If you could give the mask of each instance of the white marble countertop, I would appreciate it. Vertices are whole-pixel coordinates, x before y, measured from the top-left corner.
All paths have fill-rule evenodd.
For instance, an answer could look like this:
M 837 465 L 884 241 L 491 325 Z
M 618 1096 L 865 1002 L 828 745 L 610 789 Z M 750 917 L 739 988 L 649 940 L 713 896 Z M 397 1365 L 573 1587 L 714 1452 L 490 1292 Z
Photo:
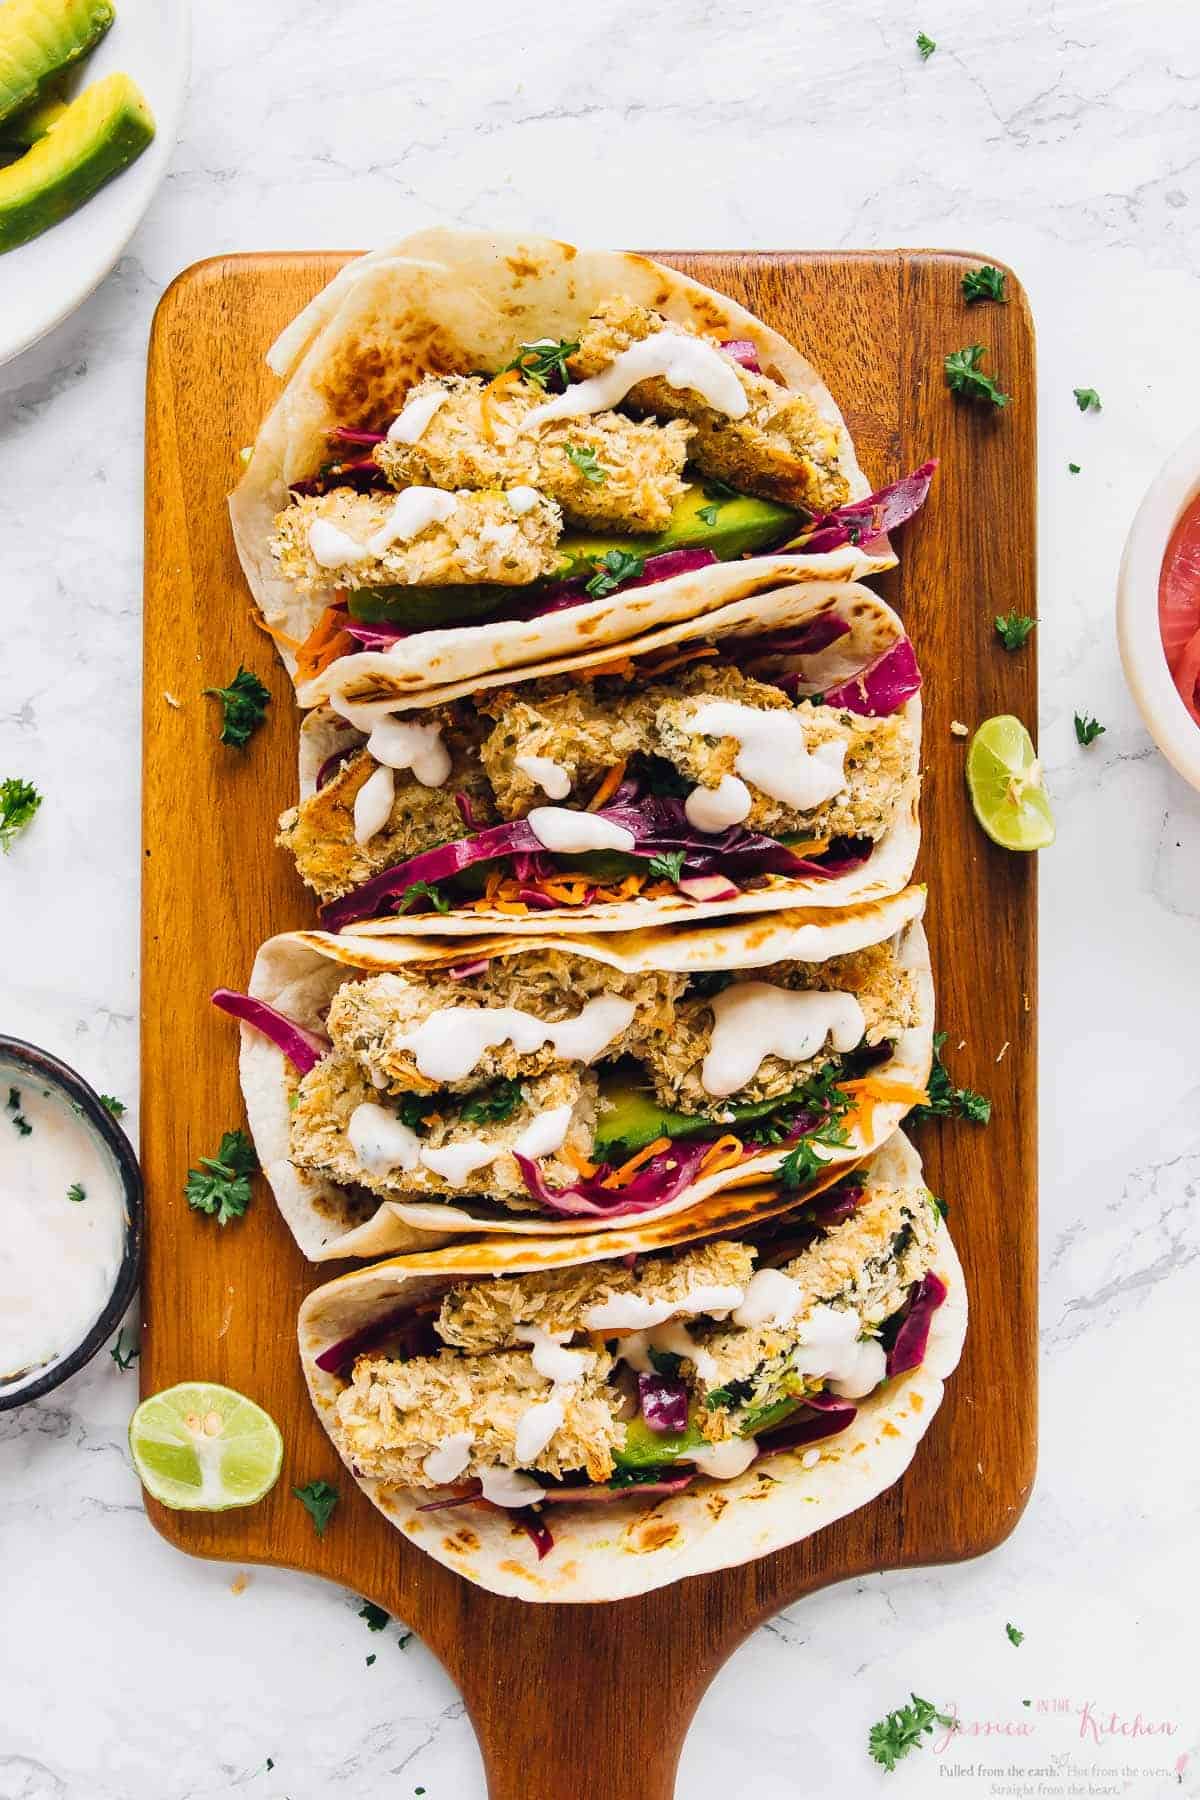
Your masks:
M 933 0 L 918 13 L 868 0 L 778 6 L 679 0 L 582 8 L 379 0 L 207 0 L 198 7 L 191 102 L 166 186 L 112 278 L 71 321 L 0 374 L 0 565 L 6 640 L 0 687 L 0 772 L 32 778 L 48 799 L 0 874 L 5 1027 L 63 1054 L 109 1092 L 136 1094 L 139 647 L 143 372 L 148 323 L 163 286 L 191 260 L 232 249 L 355 246 L 431 222 L 542 228 L 585 242 L 725 247 L 942 245 L 977 249 L 1012 262 L 1029 288 L 1040 333 L 1043 752 L 1059 818 L 1058 844 L 1042 857 L 1043 1404 L 1041 1478 L 1023 1525 L 1004 1548 L 979 1563 L 865 1580 L 819 1593 L 758 1631 L 719 1677 L 696 1718 L 678 1779 L 685 1800 L 813 1794 L 1198 1793 L 1195 1665 L 1197 1462 L 1194 1450 L 1200 1150 L 1200 803 L 1156 754 L 1123 687 L 1112 629 L 1116 566 L 1132 511 L 1157 465 L 1200 418 L 1200 12 L 1175 0 Z M 180 1557 L 147 1526 L 122 1443 L 136 1379 L 105 1358 L 45 1402 L 0 1419 L 0 1800 L 209 1800 L 243 1787 L 256 1800 L 482 1796 L 481 1766 L 458 1696 L 420 1643 L 370 1635 L 341 1591 L 291 1574 L 207 1566 Z M 995 1729 L 882 1774 L 865 1756 L 866 1727 L 913 1689 Z M 1070 723 L 1079 708 L 1106 722 L 1106 736 L 1082 752 Z M 1083 417 L 1071 398 L 1075 385 L 1098 388 L 1104 411 Z M 1175 1726 L 1158 1738 L 1132 1736 L 1136 1714 Z M 981 1769 L 1013 1766 L 1029 1785 L 1002 1788 Z M 939 41 L 927 64 L 913 48 L 918 28 Z M 1112 1787 L 1084 1768 L 1126 1764 Z

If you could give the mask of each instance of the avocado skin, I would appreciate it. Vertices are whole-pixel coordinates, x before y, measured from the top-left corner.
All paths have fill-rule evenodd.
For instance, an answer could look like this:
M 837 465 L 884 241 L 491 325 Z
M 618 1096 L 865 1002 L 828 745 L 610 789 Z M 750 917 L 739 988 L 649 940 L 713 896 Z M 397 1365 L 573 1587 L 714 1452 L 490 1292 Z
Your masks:
M 61 0 L 49 7 L 44 0 L 10 0 L 0 10 L 0 122 L 36 104 L 59 73 L 90 53 L 112 25 L 116 14 L 110 0 Z
M 490 616 L 517 601 L 533 601 L 560 582 L 590 578 L 606 554 L 617 549 L 646 559 L 680 549 L 709 549 L 722 561 L 770 548 L 795 534 L 805 521 L 805 516 L 774 502 L 740 494 L 727 499 L 710 499 L 701 483 L 690 485 L 676 507 L 670 525 L 658 534 L 621 536 L 564 534 L 557 547 L 565 559 L 551 580 L 515 587 L 491 584 L 448 586 L 391 586 L 354 590 L 349 603 L 352 616 L 365 622 L 391 622 L 413 629 L 433 629 Z M 701 510 L 716 509 L 712 524 L 699 517 Z
M 154 120 L 135 83 L 125 74 L 113 74 L 87 88 L 64 112 L 52 131 L 17 161 L 0 172 L 0 254 L 31 240 L 74 212 L 142 153 L 154 136 Z

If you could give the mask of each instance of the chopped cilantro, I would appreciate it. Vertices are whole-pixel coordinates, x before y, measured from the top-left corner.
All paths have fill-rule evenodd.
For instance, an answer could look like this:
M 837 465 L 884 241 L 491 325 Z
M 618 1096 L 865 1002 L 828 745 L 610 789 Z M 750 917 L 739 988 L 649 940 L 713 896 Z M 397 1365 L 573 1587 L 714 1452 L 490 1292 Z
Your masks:
M 13 1115 L 11 1122 L 22 1137 L 31 1135 L 33 1129 L 28 1121 L 20 1111 L 21 1103 L 21 1094 L 19 1088 L 10 1085 L 6 1106 L 8 1111 Z
M 540 389 L 545 389 L 552 378 L 564 388 L 569 382 L 566 359 L 580 349 L 578 341 L 548 339 L 521 344 L 517 356 L 500 371 L 516 370 L 525 381 Z
M 367 1667 L 371 1667 L 376 1662 L 376 1653 L 370 1653 L 365 1659 L 365 1663 Z
M 1006 303 L 1007 297 L 1004 291 L 1005 273 L 993 265 L 986 264 L 963 275 L 961 285 L 965 300 L 969 304 L 987 300 Z
M 624 581 L 641 576 L 644 571 L 645 559 L 633 553 L 621 550 L 609 550 L 598 563 L 595 573 L 586 584 L 585 591 L 593 598 L 605 597 L 616 589 Z
M 111 1095 L 102 1093 L 99 1097 L 101 1104 L 113 1118 L 120 1119 L 127 1110 L 126 1103 Z
M 400 1097 L 396 1109 L 400 1122 L 411 1130 L 419 1130 L 424 1124 L 427 1116 L 434 1107 L 433 1096 L 409 1093 Z
M 913 1123 L 929 1117 L 963 1117 L 982 1125 L 989 1123 L 991 1112 L 991 1101 L 980 1093 L 954 1084 L 942 1060 L 941 1049 L 947 1038 L 947 1032 L 943 1031 L 935 1034 L 933 1042 L 933 1062 L 927 1086 L 929 1097 L 928 1103 L 914 1108 L 908 1117 Z
M 1007 615 L 995 617 L 995 630 L 1007 651 L 1014 652 L 1025 645 L 1037 622 L 1036 618 L 1018 614 L 1014 611 Z
M 1077 474 L 1081 471 L 1081 465 L 1070 461 L 1067 466 L 1070 473 Z
M 678 884 L 687 852 L 680 850 L 657 855 L 649 859 L 648 866 L 649 873 Z
M 6 854 L 10 851 L 15 835 L 30 823 L 42 803 L 42 796 L 32 784 L 20 778 L 11 777 L 0 780 L 0 846 Z
M 974 401 L 987 401 L 999 408 L 1008 404 L 1010 397 L 999 390 L 994 379 L 980 368 L 980 362 L 986 351 L 984 346 L 977 344 L 947 354 L 944 360 L 946 382 L 952 391 Z
M 566 456 L 589 484 L 602 484 L 608 480 L 608 471 L 599 463 L 595 447 L 588 445 L 569 443 L 564 446 Z
M 1074 388 L 1073 393 L 1078 407 L 1081 412 L 1096 411 L 1101 411 L 1101 402 L 1097 391 L 1093 388 Z
M 323 1537 L 325 1529 L 339 1501 L 338 1489 L 324 1480 L 315 1480 L 302 1487 L 293 1487 L 292 1491 L 312 1517 L 317 1536 Z
M 135 1338 L 131 1332 L 130 1345 L 126 1349 L 123 1341 L 125 1336 L 124 1327 L 119 1329 L 117 1338 L 110 1350 L 110 1356 L 120 1370 L 128 1371 L 134 1362 L 140 1355 L 140 1349 Z
M 753 1382 L 743 1379 L 735 1379 L 720 1388 L 708 1392 L 705 1397 L 705 1405 L 708 1410 L 727 1410 L 739 1407 L 746 1403 L 753 1391 Z
M 208 688 L 202 692 L 220 699 L 223 710 L 223 719 L 219 742 L 243 749 L 253 734 L 264 721 L 266 707 L 270 698 L 269 691 L 256 675 L 240 666 L 228 688 Z
M 438 913 L 445 914 L 451 910 L 450 902 L 442 893 L 437 885 L 423 880 L 419 880 L 410 884 L 405 890 L 399 902 L 392 910 L 397 917 L 408 911 L 409 907 L 419 898 L 426 898 Z
M 390 1615 L 386 1610 L 369 1600 L 363 1599 L 357 1616 L 365 1621 L 369 1630 L 374 1633 L 383 1630 L 390 1622 Z
M 411 1630 L 400 1634 L 397 1641 L 399 1646 L 402 1650 L 406 1649 L 408 1644 L 412 1641 L 414 1634 Z
M 21 1113 L 14 1113 L 11 1122 L 21 1136 L 26 1137 L 32 1134 L 33 1127 Z
M 1017 1628 L 1011 1622 L 1006 1624 L 1006 1634 L 1011 1644 L 1015 1647 L 1019 1647 L 1024 1640 L 1025 1633 Z
M 682 1365 L 682 1358 L 674 1353 L 657 1349 L 648 1345 L 647 1353 L 655 1372 L 667 1379 L 677 1379 Z
M 7 1099 L 6 1106 L 9 1111 L 15 1111 L 19 1110 L 21 1103 L 21 1097 L 20 1090 L 14 1086 L 10 1086 Z
M 69 1201 L 76 1203 L 83 1202 L 86 1198 L 86 1191 L 80 1183 L 76 1182 L 71 1185 L 67 1191 L 67 1197 Z
M 206 1214 L 215 1216 L 222 1227 L 231 1219 L 244 1216 L 252 1197 L 250 1178 L 260 1168 L 252 1143 L 243 1131 L 224 1132 L 216 1157 L 200 1157 L 201 1169 L 189 1169 L 184 1192 L 191 1207 Z
M 1107 728 L 1094 719 L 1075 713 L 1074 718 L 1074 728 L 1076 737 L 1079 744 L 1084 747 L 1089 746 L 1100 735 L 1104 734 Z
M 868 1740 L 870 1756 L 887 1771 L 894 1771 L 899 1761 L 920 1745 L 923 1734 L 931 1733 L 935 1722 L 952 1729 L 954 1725 L 953 1719 L 937 1711 L 933 1704 L 912 1693 L 912 1703 L 888 1714 L 886 1718 L 871 1727 Z
M 719 503 L 711 502 L 698 510 L 697 517 L 705 523 L 710 528 L 715 527 L 720 509 Z
M 915 41 L 922 61 L 927 61 L 937 48 L 936 42 L 922 31 L 917 34 Z
M 522 1101 L 522 1084 L 518 1079 L 502 1078 L 485 1092 L 474 1097 L 463 1106 L 460 1116 L 464 1123 L 481 1124 L 508 1121 L 518 1109 Z
M 831 1122 L 801 1138 L 783 1160 L 779 1167 L 779 1179 L 785 1188 L 793 1189 L 805 1186 L 822 1174 L 826 1167 L 828 1159 L 818 1155 L 815 1145 L 832 1147 L 845 1145 L 849 1141 L 847 1132 L 839 1125 Z

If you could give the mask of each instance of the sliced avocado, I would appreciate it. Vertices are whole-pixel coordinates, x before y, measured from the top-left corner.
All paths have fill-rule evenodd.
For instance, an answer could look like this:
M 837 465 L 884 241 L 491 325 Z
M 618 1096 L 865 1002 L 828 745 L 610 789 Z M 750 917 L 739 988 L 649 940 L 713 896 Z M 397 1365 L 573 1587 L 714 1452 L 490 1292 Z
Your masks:
M 352 590 L 349 600 L 350 615 L 364 622 L 389 622 L 416 630 L 433 629 L 469 619 L 483 618 L 534 593 L 534 587 L 515 587 L 496 584 L 442 586 L 394 585 Z
M 71 214 L 137 158 L 154 138 L 154 120 L 136 84 L 126 74 L 115 73 L 90 86 L 69 105 L 53 130 L 16 162 L 0 171 L 0 254 L 28 241 Z
M 557 545 L 565 560 L 557 579 L 571 579 L 593 574 L 598 563 L 612 550 L 621 550 L 646 558 L 681 549 L 710 549 L 722 562 L 781 543 L 805 522 L 804 516 L 774 502 L 732 492 L 726 497 L 698 482 L 689 486 L 675 508 L 670 524 L 657 534 L 618 536 L 565 533 Z
M 669 1463 L 687 1457 L 688 1452 L 703 1447 L 705 1440 L 694 1418 L 690 1416 L 688 1426 L 684 1432 L 676 1433 L 652 1431 L 641 1417 L 635 1417 L 627 1422 L 624 1443 L 613 1448 L 614 1461 L 621 1467 L 642 1468 Z
M 11 116 L 0 125 L 0 154 L 18 154 L 46 136 L 67 110 L 68 103 L 62 91 L 63 83 L 56 80 L 32 106 Z
M 619 1073 L 602 1081 L 593 1144 L 595 1159 L 599 1162 L 610 1161 L 618 1150 L 628 1156 L 663 1136 L 674 1140 L 721 1133 L 800 1103 L 805 1097 L 803 1090 L 755 1103 L 729 1106 L 727 1120 L 717 1121 L 701 1115 L 688 1115 L 662 1107 L 650 1091 Z
M 115 14 L 110 0 L 9 0 L 0 9 L 0 122 L 40 101 L 58 73 L 88 54 L 112 25 Z

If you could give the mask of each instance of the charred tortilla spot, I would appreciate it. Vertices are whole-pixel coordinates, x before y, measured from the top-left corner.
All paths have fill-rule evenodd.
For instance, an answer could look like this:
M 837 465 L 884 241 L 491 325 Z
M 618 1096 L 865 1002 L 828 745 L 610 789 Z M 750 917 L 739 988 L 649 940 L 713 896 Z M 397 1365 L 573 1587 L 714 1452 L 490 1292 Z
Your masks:
M 647 1554 L 665 1549 L 680 1539 L 682 1534 L 679 1525 L 662 1517 L 652 1516 L 645 1520 L 636 1522 L 625 1533 L 627 1547 L 637 1554 Z
M 500 1571 L 522 1579 L 536 1586 L 544 1585 L 533 1571 L 510 1559 L 506 1559 L 499 1564 Z M 521 1526 L 513 1526 L 513 1535 L 521 1534 Z
M 518 256 L 505 258 L 506 264 L 518 281 L 536 279 L 542 272 L 540 266 L 537 262 Z

